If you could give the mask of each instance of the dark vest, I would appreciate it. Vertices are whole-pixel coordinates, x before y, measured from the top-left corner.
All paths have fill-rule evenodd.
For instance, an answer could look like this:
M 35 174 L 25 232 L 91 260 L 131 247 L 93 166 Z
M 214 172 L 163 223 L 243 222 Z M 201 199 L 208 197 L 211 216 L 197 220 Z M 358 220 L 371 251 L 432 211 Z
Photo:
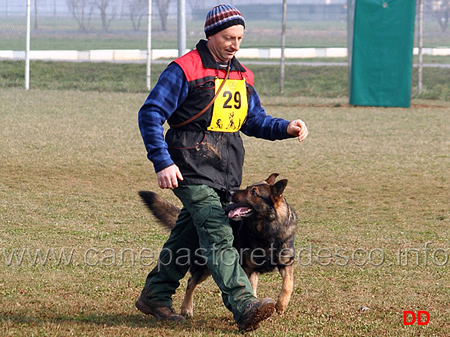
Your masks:
M 174 162 L 180 169 L 184 179 L 180 184 L 204 184 L 221 191 L 227 191 L 239 188 L 242 180 L 242 169 L 245 151 L 239 132 L 220 132 L 206 131 L 211 122 L 213 107 L 211 107 L 200 117 L 188 124 L 180 128 L 169 128 L 165 138 L 169 148 L 169 152 Z M 218 69 L 218 65 L 207 48 L 205 40 L 198 42 L 196 49 L 173 61 L 180 66 L 184 73 L 188 82 L 189 89 L 187 98 L 172 115 L 168 120 L 169 125 L 176 125 L 192 117 L 204 108 L 214 96 L 215 82 L 215 77 L 224 78 L 226 74 L 226 69 Z M 243 66 L 233 57 L 229 79 L 246 79 L 248 102 L 253 89 L 254 80 L 253 73 Z

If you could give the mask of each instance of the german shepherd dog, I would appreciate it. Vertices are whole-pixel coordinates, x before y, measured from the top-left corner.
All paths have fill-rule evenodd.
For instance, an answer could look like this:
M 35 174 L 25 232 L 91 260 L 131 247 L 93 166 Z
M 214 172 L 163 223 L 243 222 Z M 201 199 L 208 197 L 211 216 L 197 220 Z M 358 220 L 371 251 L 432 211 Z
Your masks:
M 249 278 L 255 298 L 257 294 L 258 274 L 270 272 L 277 267 L 282 277 L 282 287 L 275 307 L 279 315 L 283 314 L 289 302 L 293 289 L 294 259 L 295 254 L 294 245 L 294 237 L 297 221 L 297 215 L 284 198 L 283 193 L 288 181 L 285 179 L 275 182 L 278 173 L 273 173 L 265 180 L 251 185 L 244 189 L 232 192 L 231 203 L 224 208 L 228 215 L 234 236 L 234 246 L 240 254 L 240 263 Z M 160 223 L 169 230 L 174 226 L 180 210 L 155 193 L 147 191 L 140 191 L 139 194 L 146 205 Z M 181 315 L 193 317 L 193 296 L 196 286 L 205 280 L 210 274 L 205 262 L 200 260 L 193 260 L 190 266 L 190 274 L 184 299 L 181 308 Z

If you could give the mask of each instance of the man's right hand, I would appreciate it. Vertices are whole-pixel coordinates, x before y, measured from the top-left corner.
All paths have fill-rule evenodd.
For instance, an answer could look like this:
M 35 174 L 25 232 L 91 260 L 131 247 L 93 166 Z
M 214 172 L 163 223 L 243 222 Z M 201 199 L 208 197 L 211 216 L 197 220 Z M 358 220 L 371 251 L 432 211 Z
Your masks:
M 178 187 L 178 180 L 183 180 L 183 177 L 177 165 L 173 164 L 173 165 L 169 166 L 158 172 L 157 173 L 158 184 L 161 189 L 173 189 L 177 187 Z

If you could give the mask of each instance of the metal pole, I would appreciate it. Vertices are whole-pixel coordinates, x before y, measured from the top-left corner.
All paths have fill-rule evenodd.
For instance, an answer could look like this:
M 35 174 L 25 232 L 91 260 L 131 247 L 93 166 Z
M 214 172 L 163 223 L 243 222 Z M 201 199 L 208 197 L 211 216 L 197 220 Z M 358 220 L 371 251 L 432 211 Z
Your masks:
M 285 70 L 285 58 L 286 26 L 287 0 L 283 0 L 282 26 L 281 45 L 281 50 L 280 71 L 280 92 L 282 95 L 284 90 Z
M 27 24 L 26 41 L 25 62 L 25 90 L 29 90 L 30 84 L 30 39 L 31 33 L 30 35 L 31 29 L 31 0 L 27 0 Z
M 183 55 L 186 49 L 186 11 L 185 0 L 178 0 L 178 9 L 177 13 L 178 19 L 178 55 L 179 57 Z
M 423 62 L 423 0 L 419 0 L 419 35 L 418 66 L 418 83 L 417 88 L 419 96 L 422 92 L 422 84 Z
M 348 73 L 349 93 L 351 90 L 351 82 L 352 62 L 352 53 L 353 37 L 354 15 L 355 4 L 355 0 L 347 0 L 347 46 L 348 68 Z
M 147 90 L 151 90 L 151 62 L 152 58 L 151 45 L 151 36 L 152 34 L 151 29 L 152 19 L 151 21 L 152 9 L 152 0 L 148 0 L 148 23 L 147 44 L 147 63 L 146 78 L 146 82 Z

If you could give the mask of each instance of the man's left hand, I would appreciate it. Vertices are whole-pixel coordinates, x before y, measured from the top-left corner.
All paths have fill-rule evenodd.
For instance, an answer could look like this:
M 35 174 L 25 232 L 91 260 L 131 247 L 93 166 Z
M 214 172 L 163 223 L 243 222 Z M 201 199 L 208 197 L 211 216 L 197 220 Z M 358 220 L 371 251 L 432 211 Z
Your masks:
M 290 122 L 287 128 L 287 133 L 298 138 L 299 142 L 301 142 L 306 139 L 309 133 L 305 123 L 300 119 L 298 119 Z

